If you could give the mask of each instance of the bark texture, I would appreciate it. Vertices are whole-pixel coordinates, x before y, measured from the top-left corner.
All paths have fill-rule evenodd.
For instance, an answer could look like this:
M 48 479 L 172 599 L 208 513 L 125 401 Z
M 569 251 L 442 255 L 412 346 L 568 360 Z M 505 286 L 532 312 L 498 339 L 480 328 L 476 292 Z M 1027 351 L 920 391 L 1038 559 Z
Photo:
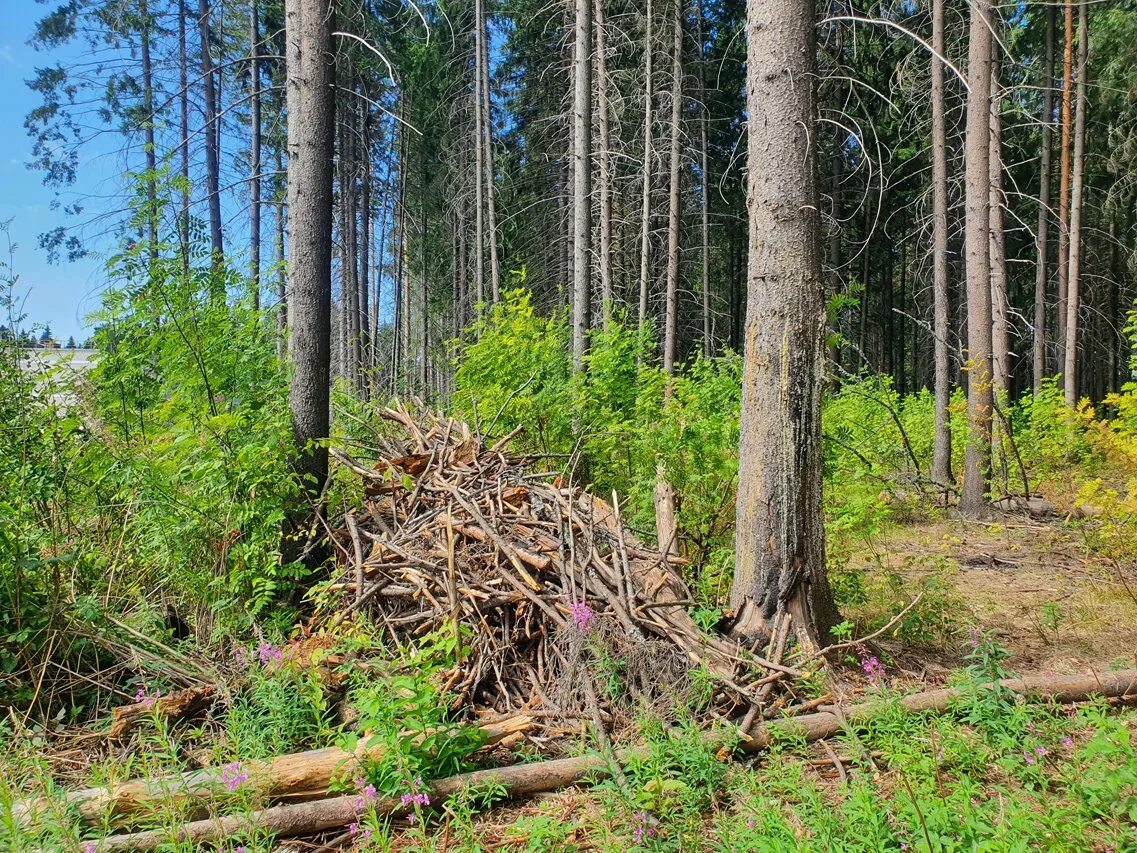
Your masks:
M 1063 380 L 1065 402 L 1072 408 L 1076 405 L 1078 397 L 1077 347 L 1078 343 L 1078 317 L 1080 297 L 1081 224 L 1082 219 L 1085 148 L 1086 81 L 1088 49 L 1088 11 L 1083 3 L 1079 8 L 1077 77 L 1077 98 L 1074 134 L 1073 171 L 1071 191 L 1068 252 L 1068 282 L 1065 331 Z
M 1040 392 L 1043 378 L 1046 372 L 1046 301 L 1048 278 L 1048 258 L 1049 244 L 1052 125 L 1055 30 L 1056 13 L 1054 6 L 1048 6 L 1046 12 L 1046 43 L 1042 86 L 1043 96 L 1040 119 L 1041 123 L 1041 136 L 1039 206 L 1036 233 L 1037 258 L 1035 271 L 1033 320 L 1034 330 L 1032 354 L 1033 378 L 1033 389 L 1036 394 Z
M 816 136 L 813 132 L 816 94 L 814 11 L 813 0 L 747 0 L 748 59 L 747 74 L 748 144 L 749 283 L 745 323 L 738 495 L 736 513 L 736 571 L 730 600 L 738 615 L 737 629 L 744 637 L 766 634 L 775 615 L 789 610 L 797 627 L 818 643 L 835 623 L 836 611 L 826 574 L 821 494 L 821 398 L 826 315 L 820 257 Z
M 950 403 L 950 369 L 949 358 L 950 312 L 948 288 L 948 201 L 946 127 L 944 103 L 944 64 L 933 55 L 931 63 L 932 150 L 933 228 L 933 315 L 935 415 L 933 457 L 931 479 L 944 486 L 954 482 L 951 466 L 951 437 L 948 407 Z M 944 0 L 932 0 L 932 38 L 934 52 L 945 57 L 944 20 Z

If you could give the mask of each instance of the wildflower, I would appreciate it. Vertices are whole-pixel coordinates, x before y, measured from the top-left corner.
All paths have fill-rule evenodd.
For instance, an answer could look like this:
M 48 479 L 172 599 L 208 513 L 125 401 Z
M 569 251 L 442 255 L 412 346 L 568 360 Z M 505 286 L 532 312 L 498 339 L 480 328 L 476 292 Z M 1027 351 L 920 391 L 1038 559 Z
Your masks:
M 882 681 L 885 674 L 884 668 L 876 656 L 862 657 L 861 665 L 871 684 L 876 685 L 880 679 Z
M 83 853 L 96 853 L 97 849 L 96 842 L 92 841 L 88 841 L 83 844 Z
M 1063 745 L 1069 748 L 1074 746 L 1074 740 L 1070 736 L 1066 736 L 1063 740 Z
M 234 645 L 232 652 L 232 655 L 234 662 L 238 667 L 243 668 L 247 667 L 248 663 L 248 655 L 246 649 L 240 645 Z
M 243 770 L 240 762 L 236 761 L 222 767 L 221 773 L 221 780 L 224 786 L 230 791 L 234 791 L 248 780 L 248 773 Z
M 969 646 L 973 651 L 979 648 L 981 637 L 981 632 L 979 628 L 975 626 L 970 626 L 968 630 L 969 632 Z
M 430 805 L 430 797 L 423 789 L 423 781 L 420 775 L 414 780 L 411 791 L 403 793 L 400 799 L 403 807 L 416 806 L 421 806 L 425 807 Z
M 649 824 L 650 816 L 648 812 L 640 810 L 634 813 L 633 816 L 637 822 L 633 831 L 633 841 L 637 844 L 641 843 L 646 839 L 651 838 L 654 834 L 654 828 Z
M 144 687 L 139 687 L 133 698 L 134 703 L 149 707 L 162 695 L 160 690 L 155 689 L 152 694 Z
M 1045 746 L 1039 745 L 1034 748 L 1034 752 L 1037 756 L 1041 757 L 1046 755 L 1048 751 Z
M 266 666 L 272 662 L 278 662 L 282 660 L 282 652 L 278 647 L 271 643 L 265 642 L 260 645 L 257 650 L 257 655 L 262 666 Z
M 747 820 L 747 827 L 750 829 L 754 829 L 756 826 L 756 820 L 752 817 Z
M 1029 767 L 1036 764 L 1037 760 L 1033 752 L 1027 751 L 1023 753 L 1025 762 Z
M 354 836 L 358 834 L 360 829 L 359 824 L 355 822 L 351 822 L 348 827 L 348 831 L 351 836 Z
M 596 622 L 596 617 L 590 606 L 584 600 L 570 603 L 570 615 L 578 630 L 582 633 L 588 633 Z

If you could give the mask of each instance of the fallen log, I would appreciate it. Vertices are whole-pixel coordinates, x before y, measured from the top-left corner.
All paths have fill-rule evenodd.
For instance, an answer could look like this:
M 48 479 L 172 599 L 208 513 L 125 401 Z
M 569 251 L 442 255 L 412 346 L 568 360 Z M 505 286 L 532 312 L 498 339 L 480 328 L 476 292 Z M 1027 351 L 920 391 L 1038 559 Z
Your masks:
M 67 805 L 76 809 L 83 822 L 120 824 L 130 818 L 152 814 L 157 808 L 167 808 L 172 803 L 200 802 L 203 806 L 216 796 L 226 792 L 223 767 L 208 767 L 188 772 L 149 779 L 135 779 L 106 786 L 68 792 L 65 799 Z M 367 748 L 363 738 L 355 753 L 332 747 L 278 756 L 267 760 L 242 762 L 240 771 L 271 800 L 292 802 L 327 797 L 333 779 L 351 778 L 364 758 L 374 760 L 383 757 L 385 747 L 381 745 Z M 526 731 L 534 724 L 533 717 L 518 715 L 480 726 L 487 747 Z M 44 803 L 37 802 L 14 805 L 13 813 L 16 820 L 22 821 L 39 812 Z
M 172 722 L 190 717 L 204 710 L 214 699 L 217 690 L 211 684 L 199 687 L 186 689 L 155 697 L 150 697 L 140 693 L 139 699 L 132 704 L 117 707 L 112 710 L 113 720 L 107 735 L 109 739 L 123 739 L 146 721 L 156 716 L 163 717 Z
M 360 814 L 360 797 L 355 794 L 316 801 L 277 806 L 244 815 L 221 817 L 187 823 L 174 830 L 162 829 L 106 837 L 93 846 L 97 851 L 147 851 L 171 842 L 203 844 L 252 830 L 267 831 L 278 836 L 302 835 L 345 826 L 357 820 Z M 514 798 L 569 786 L 590 777 L 604 777 L 610 772 L 607 758 L 598 754 L 473 772 L 438 780 L 427 787 L 433 805 L 470 786 L 500 785 L 506 795 Z M 1030 700 L 1044 700 L 1062 703 L 1082 701 L 1094 696 L 1111 697 L 1137 696 L 1137 670 L 1086 675 L 1013 678 L 999 682 L 1003 687 Z M 873 701 L 849 707 L 842 715 L 826 711 L 777 721 L 760 722 L 743 734 L 739 748 L 750 753 L 766 750 L 777 737 L 793 734 L 811 742 L 836 734 L 845 726 L 871 717 L 887 707 L 883 702 Z M 911 712 L 943 712 L 962 694 L 957 688 L 944 688 L 906 696 L 897 701 Z M 401 798 L 385 798 L 370 804 L 380 816 L 398 814 L 408 811 Z M 636 747 L 618 751 L 617 758 L 625 761 L 646 755 L 646 747 Z M 722 741 L 725 735 L 722 731 L 706 736 L 710 746 Z

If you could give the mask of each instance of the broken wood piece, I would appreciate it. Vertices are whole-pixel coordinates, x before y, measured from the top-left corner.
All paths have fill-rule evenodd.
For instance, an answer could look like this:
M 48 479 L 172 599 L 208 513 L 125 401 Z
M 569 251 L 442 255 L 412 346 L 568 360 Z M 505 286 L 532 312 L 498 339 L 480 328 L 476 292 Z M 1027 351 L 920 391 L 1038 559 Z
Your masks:
M 199 687 L 186 689 L 155 697 L 144 696 L 140 692 L 140 698 L 132 704 L 117 707 L 112 710 L 113 722 L 106 736 L 111 739 L 121 739 L 126 737 L 146 721 L 152 719 L 156 716 L 165 718 L 170 721 L 176 721 L 190 717 L 204 710 L 215 699 L 216 689 L 211 684 Z

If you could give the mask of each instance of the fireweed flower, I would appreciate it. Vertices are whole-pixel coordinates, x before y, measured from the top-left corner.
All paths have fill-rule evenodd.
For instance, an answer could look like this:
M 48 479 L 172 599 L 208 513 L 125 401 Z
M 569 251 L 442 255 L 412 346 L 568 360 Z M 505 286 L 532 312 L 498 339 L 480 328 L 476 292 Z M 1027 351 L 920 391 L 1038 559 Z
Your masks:
M 141 704 L 145 706 L 151 706 L 162 694 L 160 690 L 156 689 L 151 693 L 144 687 L 140 687 L 134 696 L 133 701 L 137 704 Z
M 88 841 L 83 844 L 82 849 L 84 853 L 96 853 L 97 849 L 96 842 L 92 841 Z
M 249 660 L 247 651 L 243 646 L 234 644 L 232 652 L 232 657 L 234 662 L 238 667 L 243 668 L 247 667 Z
M 357 812 L 362 811 L 377 799 L 377 790 L 374 785 L 369 783 L 363 777 L 356 777 L 355 782 L 360 796 L 356 799 L 355 808 Z
M 282 652 L 278 647 L 270 643 L 266 642 L 260 645 L 257 650 L 257 655 L 262 666 L 266 666 L 272 662 L 278 662 L 282 660 Z
M 430 797 L 423 789 L 423 781 L 421 775 L 415 778 L 411 791 L 403 793 L 400 799 L 403 807 L 416 806 L 421 806 L 425 807 L 430 805 Z
M 870 682 L 875 686 L 878 682 L 883 680 L 885 673 L 884 668 L 876 656 L 864 656 L 861 661 L 861 665 Z
M 981 637 L 981 632 L 979 628 L 975 626 L 970 626 L 968 630 L 969 634 L 969 640 L 968 645 L 973 651 L 978 649 Z
M 654 828 L 649 824 L 650 816 L 646 811 L 641 810 L 632 814 L 636 822 L 633 831 L 633 842 L 639 844 L 654 835 Z
M 221 780 L 223 785 L 230 791 L 235 791 L 249 779 L 248 773 L 243 770 L 240 762 L 236 761 L 222 767 L 221 773 Z
M 584 600 L 570 603 L 570 614 L 572 619 L 578 630 L 582 633 L 588 633 L 596 622 L 596 617 L 590 606 Z
M 1074 740 L 1070 736 L 1066 736 L 1063 740 L 1063 746 L 1070 747 L 1074 746 Z

